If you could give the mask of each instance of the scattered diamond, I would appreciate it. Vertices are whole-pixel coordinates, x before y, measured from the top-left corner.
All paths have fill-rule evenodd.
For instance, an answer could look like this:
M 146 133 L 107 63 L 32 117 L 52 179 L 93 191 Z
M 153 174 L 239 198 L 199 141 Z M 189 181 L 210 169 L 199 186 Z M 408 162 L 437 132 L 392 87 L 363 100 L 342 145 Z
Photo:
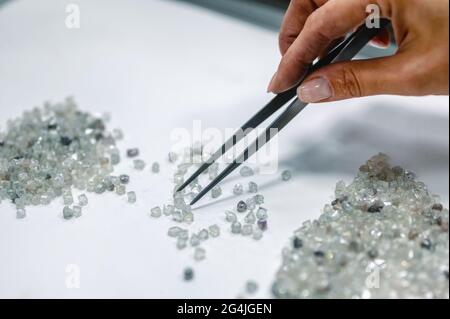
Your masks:
M 268 215 L 267 213 L 267 209 L 263 208 L 264 207 L 259 207 L 256 213 L 257 220 L 258 219 L 267 219 Z
M 245 212 L 247 210 L 247 206 L 246 202 L 242 201 L 239 201 L 237 205 L 237 211 L 240 213 Z
M 241 231 L 242 235 L 247 236 L 251 235 L 253 231 L 253 226 L 250 224 L 244 224 Z
M 151 209 L 151 217 L 157 218 L 161 217 L 162 213 L 162 211 L 160 207 L 158 206 Z
M 245 217 L 244 220 L 246 223 L 251 224 L 255 223 L 256 219 L 256 217 L 254 213 L 252 212 L 254 211 L 250 211 Z
M 130 179 L 129 175 L 123 174 L 119 176 L 120 183 L 124 184 L 128 184 Z
M 242 226 L 240 222 L 239 222 L 236 221 L 231 224 L 231 229 L 232 233 L 237 234 L 241 233 Z
M 139 154 L 139 149 L 137 148 L 130 148 L 132 149 L 128 149 L 127 152 L 127 156 L 131 158 L 133 157 L 137 157 Z
M 206 253 L 205 249 L 200 247 L 196 247 L 194 253 L 194 258 L 196 261 L 200 261 L 206 258 Z
M 222 188 L 221 190 L 220 186 L 214 186 L 216 187 L 212 188 L 211 193 L 211 197 L 213 198 L 217 198 L 221 196 L 222 194 Z
M 214 224 L 214 225 L 209 226 L 208 231 L 209 229 L 209 233 L 211 237 L 218 237 L 220 234 L 220 229 L 218 225 Z
M 258 191 L 258 185 L 254 182 L 250 181 L 252 182 L 249 182 L 248 187 L 249 193 L 257 193 Z
M 129 203 L 135 203 L 137 199 L 136 197 L 136 193 L 133 191 L 131 191 L 127 193 L 127 199 Z
M 152 169 L 151 167 L 153 173 L 159 173 L 160 171 L 160 164 L 158 162 L 154 162 L 152 165 Z
M 235 195 L 239 195 L 243 194 L 244 191 L 243 188 L 242 184 L 236 184 L 233 189 L 233 194 Z
M 144 169 L 146 165 L 146 163 L 142 160 L 138 159 L 134 159 L 136 160 L 133 160 L 133 164 L 135 169 L 140 171 Z
M 16 213 L 16 218 L 18 219 L 22 219 L 26 217 L 26 210 L 23 208 L 17 208 Z
M 177 226 L 172 226 L 174 227 L 170 227 L 168 231 L 168 236 L 171 237 L 178 237 L 178 236 L 182 230 L 183 229 Z
M 235 213 L 230 211 L 226 211 L 225 213 L 226 217 L 226 221 L 231 222 L 231 223 L 237 221 L 237 217 Z
M 286 170 L 282 172 L 282 180 L 284 181 L 288 181 L 292 178 L 292 174 L 291 171 L 287 170 Z
M 188 267 L 187 269 L 186 267 L 183 273 L 183 276 L 185 281 L 191 281 L 194 277 L 194 272 L 192 268 Z
M 240 175 L 243 177 L 248 177 L 254 175 L 254 172 L 252 168 L 251 170 L 251 168 L 247 166 L 243 166 L 240 170 Z

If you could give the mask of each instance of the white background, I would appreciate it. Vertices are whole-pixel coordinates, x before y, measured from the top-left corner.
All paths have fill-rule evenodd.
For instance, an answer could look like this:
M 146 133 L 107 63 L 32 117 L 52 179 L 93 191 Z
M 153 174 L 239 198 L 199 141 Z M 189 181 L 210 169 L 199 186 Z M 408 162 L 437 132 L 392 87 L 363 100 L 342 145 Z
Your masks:
M 440 194 L 448 207 L 449 113 L 447 97 L 406 98 L 398 97 L 376 97 L 311 106 L 280 134 L 280 169 L 290 168 L 295 176 L 288 184 L 280 181 L 279 174 L 254 178 L 260 184 L 270 213 L 269 230 L 260 242 L 230 235 L 223 218 L 223 211 L 234 206 L 238 199 L 229 195 L 237 177 L 230 177 L 223 185 L 226 197 L 213 205 L 203 203 L 196 211 L 196 222 L 191 226 L 194 230 L 215 223 L 222 225 L 222 237 L 205 243 L 207 259 L 199 263 L 193 262 L 191 249 L 179 253 L 165 233 L 171 224 L 167 219 L 153 220 L 147 216 L 151 207 L 163 204 L 170 194 L 172 169 L 165 161 L 170 144 L 170 133 L 175 128 L 192 128 L 192 120 L 201 120 L 204 127 L 230 128 L 239 126 L 271 97 L 264 91 L 279 59 L 276 34 L 202 9 L 170 1 L 131 0 L 125 1 L 99 0 L 80 0 L 81 28 L 73 31 L 65 27 L 65 6 L 71 2 L 54 0 L 23 0 L 11 2 L 0 9 L 0 126 L 4 128 L 6 121 L 47 100 L 58 101 L 72 94 L 82 109 L 92 112 L 109 112 L 113 115 L 110 128 L 121 127 L 127 136 L 119 145 L 122 150 L 138 145 L 146 162 L 159 161 L 163 163 L 161 174 L 133 172 L 129 160 L 122 163 L 117 173 L 129 172 L 133 178 L 129 188 L 137 191 L 138 201 L 134 206 L 114 194 L 89 196 L 90 202 L 81 219 L 65 222 L 61 217 L 62 203 L 58 201 L 49 206 L 28 208 L 26 220 L 16 220 L 14 207 L 4 201 L 0 206 L 0 297 L 114 297 L 232 298 L 240 295 L 247 279 L 254 279 L 261 285 L 257 297 L 270 297 L 270 286 L 280 262 L 280 254 L 290 235 L 304 220 L 317 217 L 324 204 L 332 199 L 334 186 L 339 179 L 349 180 L 366 159 L 380 151 L 388 153 L 395 163 L 415 171 L 433 192 Z M 77 264 L 81 272 L 80 289 L 66 289 L 66 266 Z M 182 270 L 189 265 L 195 268 L 195 280 L 189 283 L 182 281 Z

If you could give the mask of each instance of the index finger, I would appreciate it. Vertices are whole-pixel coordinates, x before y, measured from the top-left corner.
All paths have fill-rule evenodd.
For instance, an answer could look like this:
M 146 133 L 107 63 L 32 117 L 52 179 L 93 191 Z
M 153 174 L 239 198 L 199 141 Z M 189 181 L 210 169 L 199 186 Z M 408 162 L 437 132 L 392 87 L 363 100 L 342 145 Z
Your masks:
M 279 48 L 282 55 L 284 55 L 288 49 L 295 40 L 302 30 L 307 19 L 310 14 L 329 0 L 292 0 L 290 3 L 285 15 L 280 29 L 279 38 Z
M 330 0 L 313 12 L 307 19 L 301 32 L 283 56 L 275 76 L 269 86 L 269 91 L 276 93 L 282 92 L 290 88 L 296 84 L 312 62 L 329 46 L 332 41 L 340 37 L 344 36 L 350 31 L 361 24 L 367 16 L 366 7 L 371 4 L 384 1 L 382 0 Z M 381 16 L 383 16 L 383 10 L 381 6 Z

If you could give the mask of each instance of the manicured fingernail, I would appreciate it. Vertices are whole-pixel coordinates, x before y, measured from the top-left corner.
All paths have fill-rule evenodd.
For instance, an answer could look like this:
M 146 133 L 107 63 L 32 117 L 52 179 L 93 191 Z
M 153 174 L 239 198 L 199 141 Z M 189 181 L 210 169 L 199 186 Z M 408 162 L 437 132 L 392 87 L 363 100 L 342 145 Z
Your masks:
M 308 81 L 303 84 L 298 88 L 297 93 L 301 101 L 308 103 L 312 103 L 327 99 L 332 96 L 332 91 L 328 80 L 322 77 L 320 77 Z
M 275 72 L 270 81 L 267 89 L 267 92 L 272 92 L 273 90 L 273 84 L 277 74 L 277 72 Z

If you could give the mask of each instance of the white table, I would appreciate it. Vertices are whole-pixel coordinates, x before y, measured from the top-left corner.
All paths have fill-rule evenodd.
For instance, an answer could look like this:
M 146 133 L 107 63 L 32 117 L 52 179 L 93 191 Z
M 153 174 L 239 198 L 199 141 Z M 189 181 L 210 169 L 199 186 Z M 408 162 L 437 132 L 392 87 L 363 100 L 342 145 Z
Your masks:
M 261 285 L 257 297 L 269 297 L 271 282 L 280 263 L 280 254 L 290 235 L 304 220 L 317 217 L 324 204 L 332 199 L 335 183 L 340 179 L 350 180 L 360 165 L 373 154 L 382 151 L 391 155 L 395 163 L 415 171 L 432 191 L 442 195 L 444 204 L 448 207 L 449 113 L 447 97 L 406 98 L 382 96 L 308 107 L 280 136 L 280 170 L 290 168 L 295 176 L 289 183 L 280 182 L 279 174 L 258 176 L 255 180 L 261 185 L 270 214 L 269 224 L 270 230 L 260 242 L 231 235 L 223 219 L 223 211 L 234 206 L 238 199 L 228 195 L 236 179 L 231 178 L 223 184 L 226 200 L 197 209 L 194 230 L 218 222 L 222 227 L 222 238 L 206 242 L 207 256 L 205 261 L 194 263 L 191 251 L 178 251 L 166 233 L 170 223 L 167 219 L 153 220 L 147 216 L 151 207 L 162 204 L 170 194 L 172 169 L 164 160 L 170 145 L 170 134 L 176 128 L 192 129 L 192 120 L 201 120 L 203 127 L 231 128 L 239 126 L 271 97 L 263 93 L 278 61 L 277 35 L 272 32 L 195 7 L 170 1 L 131 0 L 125 1 L 99 0 L 78 0 L 81 11 L 81 29 L 65 28 L 65 7 L 68 1 L 48 0 L 22 0 L 9 3 L 0 9 L 0 124 L 3 128 L 7 119 L 18 116 L 24 111 L 47 100 L 57 101 L 73 94 L 81 108 L 93 112 L 110 112 L 112 116 L 111 128 L 120 126 L 127 136 L 120 144 L 122 150 L 132 146 L 140 147 L 143 160 L 163 162 L 161 174 L 133 172 L 128 160 L 121 164 L 118 172 L 131 172 L 132 180 L 130 188 L 137 192 L 138 202 L 133 206 L 115 195 L 89 196 L 90 202 L 81 219 L 67 222 L 61 218 L 62 204 L 57 202 L 45 207 L 28 208 L 26 220 L 16 220 L 14 206 L 4 202 L 0 205 L 0 297 L 60 297 L 64 298 L 99 297 L 125 297 L 234 298 L 242 292 L 246 280 L 254 279 Z M 80 271 L 80 289 L 66 288 L 67 265 L 76 264 Z M 196 278 L 188 284 L 182 280 L 182 270 L 193 264 Z

